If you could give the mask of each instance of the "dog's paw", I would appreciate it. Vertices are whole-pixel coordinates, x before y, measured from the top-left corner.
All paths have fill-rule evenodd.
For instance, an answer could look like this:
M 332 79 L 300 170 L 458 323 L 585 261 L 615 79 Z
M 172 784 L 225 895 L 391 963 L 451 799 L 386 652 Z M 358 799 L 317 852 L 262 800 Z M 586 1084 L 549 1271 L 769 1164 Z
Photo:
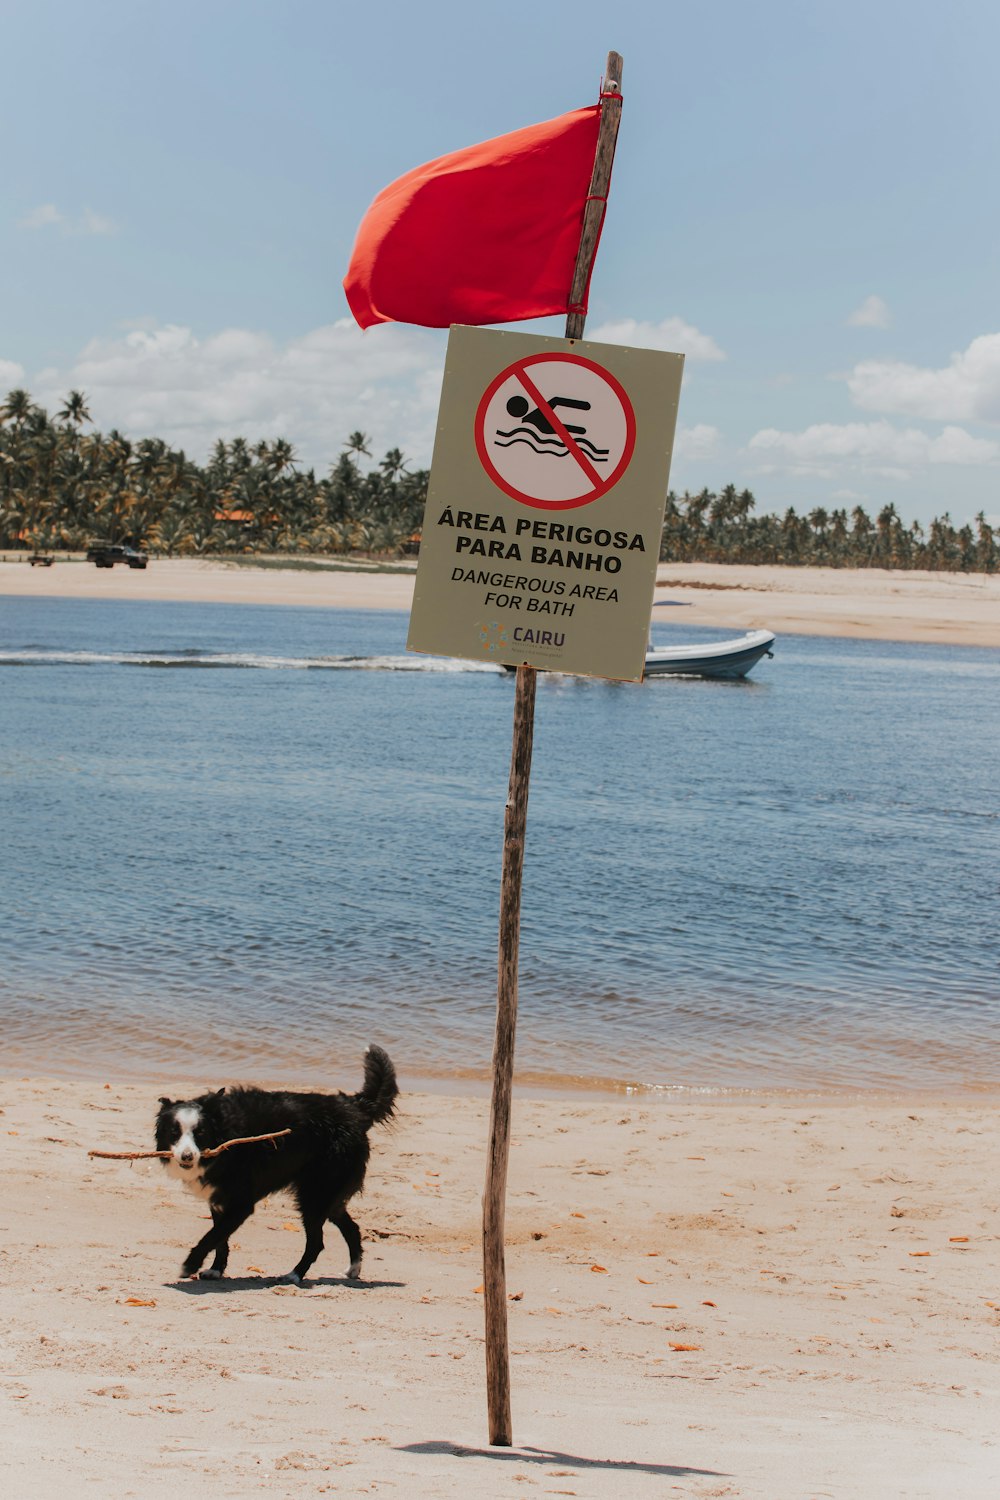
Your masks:
M 302 1287 L 303 1283 L 303 1278 L 293 1271 L 281 1278 L 281 1284 L 283 1284 Z
M 198 1280 L 220 1280 L 224 1278 L 224 1271 L 213 1267 L 202 1271 L 198 1275 Z
M 353 1280 L 360 1280 L 361 1276 L 361 1261 L 358 1260 L 351 1263 L 346 1273 L 346 1279 Z

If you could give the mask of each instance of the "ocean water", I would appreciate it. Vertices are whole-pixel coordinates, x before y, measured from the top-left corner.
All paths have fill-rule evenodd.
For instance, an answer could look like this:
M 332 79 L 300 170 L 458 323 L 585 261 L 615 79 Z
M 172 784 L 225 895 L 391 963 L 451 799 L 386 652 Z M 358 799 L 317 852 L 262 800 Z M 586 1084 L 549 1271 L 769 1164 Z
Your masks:
M 364 1045 L 377 1039 L 392 1052 L 405 1083 L 484 1079 L 493 1039 L 500 864 L 514 681 L 492 665 L 407 656 L 405 614 L 207 605 L 0 598 L 0 1007 L 4 1071 L 175 1081 L 243 1078 L 356 1087 Z M 526 1084 L 648 1089 L 968 1090 L 1000 1085 L 1000 651 L 784 636 L 744 684 L 662 679 L 640 686 L 540 675 L 522 913 L 518 1073 Z M 656 643 L 720 638 L 674 609 L 653 627 Z

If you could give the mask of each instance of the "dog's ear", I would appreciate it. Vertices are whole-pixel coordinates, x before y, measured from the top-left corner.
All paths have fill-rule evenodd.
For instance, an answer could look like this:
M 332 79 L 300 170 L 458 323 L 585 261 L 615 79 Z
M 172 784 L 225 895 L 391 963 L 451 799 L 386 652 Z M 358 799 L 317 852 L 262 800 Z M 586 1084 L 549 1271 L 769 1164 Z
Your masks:
M 168 1097 L 164 1096 L 160 1096 L 159 1101 L 160 1106 L 165 1109 L 172 1107 L 173 1101 Z
M 224 1086 L 216 1091 L 214 1097 L 220 1097 L 225 1094 L 226 1090 L 226 1086 Z

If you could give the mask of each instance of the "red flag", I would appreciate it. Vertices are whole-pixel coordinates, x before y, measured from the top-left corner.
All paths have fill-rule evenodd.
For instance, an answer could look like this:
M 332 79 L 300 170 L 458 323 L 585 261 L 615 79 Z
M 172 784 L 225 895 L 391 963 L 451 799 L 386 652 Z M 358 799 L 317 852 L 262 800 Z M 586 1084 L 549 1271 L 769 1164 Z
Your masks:
M 442 328 L 457 323 L 477 325 L 534 318 L 568 311 L 571 285 L 597 144 L 601 107 L 599 103 L 436 159 L 400 177 L 377 196 L 361 223 L 344 287 L 353 315 L 362 328 L 390 320 Z

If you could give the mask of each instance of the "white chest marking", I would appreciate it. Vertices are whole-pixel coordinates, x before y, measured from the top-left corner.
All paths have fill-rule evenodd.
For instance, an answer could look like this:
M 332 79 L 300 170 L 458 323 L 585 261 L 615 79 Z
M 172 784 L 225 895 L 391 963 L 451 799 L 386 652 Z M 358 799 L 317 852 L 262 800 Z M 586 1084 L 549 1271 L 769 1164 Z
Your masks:
M 204 1178 L 196 1172 L 195 1168 L 182 1173 L 183 1186 L 190 1192 L 200 1199 L 208 1202 L 212 1196 L 212 1188 L 206 1184 Z

